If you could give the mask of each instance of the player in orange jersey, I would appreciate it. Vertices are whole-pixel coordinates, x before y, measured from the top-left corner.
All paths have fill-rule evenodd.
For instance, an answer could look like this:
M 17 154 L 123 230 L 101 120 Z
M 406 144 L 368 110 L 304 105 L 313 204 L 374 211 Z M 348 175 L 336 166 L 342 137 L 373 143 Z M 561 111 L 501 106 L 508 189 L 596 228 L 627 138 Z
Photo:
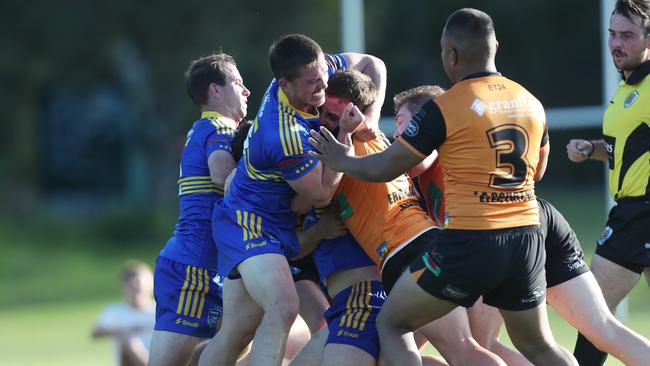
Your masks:
M 321 128 L 321 134 L 313 133 L 310 141 L 317 151 L 310 152 L 331 168 L 356 178 L 371 181 L 387 181 L 395 178 L 427 157 L 433 150 L 438 149 L 444 171 L 449 227 L 438 235 L 434 246 L 410 265 L 410 273 L 404 273 L 397 282 L 378 319 L 380 337 L 387 364 L 420 365 L 416 346 L 408 332 L 450 312 L 457 306 L 470 306 L 482 295 L 485 302 L 500 308 L 514 345 L 535 364 L 578 365 L 572 355 L 555 343 L 549 326 L 545 307 L 544 248 L 533 181 L 540 179 L 545 171 L 548 154 L 548 137 L 542 104 L 521 86 L 497 73 L 494 60 L 497 46 L 493 23 L 486 13 L 473 9 L 462 9 L 449 16 L 441 41 L 443 65 L 454 86 L 434 101 L 427 102 L 413 118 L 402 136 L 384 152 L 361 158 L 355 157 L 352 147 L 334 141 L 332 134 Z

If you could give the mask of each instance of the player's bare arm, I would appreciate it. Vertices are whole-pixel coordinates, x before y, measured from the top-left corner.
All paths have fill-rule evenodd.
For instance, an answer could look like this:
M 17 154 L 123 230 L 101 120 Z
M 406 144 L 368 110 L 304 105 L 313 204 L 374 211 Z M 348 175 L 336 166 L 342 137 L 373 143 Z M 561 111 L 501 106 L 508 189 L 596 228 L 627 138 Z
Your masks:
M 368 118 L 366 121 L 369 132 L 378 129 L 378 122 L 380 118 L 381 108 L 384 102 L 386 90 L 386 84 L 387 74 L 386 67 L 383 61 L 377 57 L 365 54 L 351 53 L 344 53 L 343 55 L 346 59 L 350 68 L 358 71 L 370 77 L 377 89 L 377 97 L 374 103 L 366 108 L 365 114 Z M 359 131 L 359 138 L 364 138 L 365 131 Z
M 211 179 L 216 186 L 223 188 L 229 175 L 233 170 L 235 168 L 236 164 L 232 156 L 229 152 L 222 150 L 217 150 L 212 152 L 208 158 L 208 165 Z
M 342 172 L 356 179 L 374 182 L 387 182 L 394 179 L 422 161 L 423 159 L 402 145 L 399 141 L 391 145 L 383 152 L 362 157 L 356 157 L 352 146 L 339 143 L 327 129 L 321 127 L 320 134 L 312 129 L 310 142 L 316 151 L 309 151 L 310 155 L 320 160 L 331 169 Z

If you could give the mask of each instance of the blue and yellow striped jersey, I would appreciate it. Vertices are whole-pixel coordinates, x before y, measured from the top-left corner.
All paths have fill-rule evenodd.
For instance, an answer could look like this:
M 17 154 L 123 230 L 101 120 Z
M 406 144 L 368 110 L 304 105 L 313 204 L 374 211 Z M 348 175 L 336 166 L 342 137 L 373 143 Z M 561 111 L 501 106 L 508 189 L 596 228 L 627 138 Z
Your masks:
M 180 176 L 178 181 L 179 209 L 179 216 L 174 233 L 161 252 L 161 256 L 179 262 L 216 271 L 217 263 L 217 250 L 212 235 L 212 214 L 215 201 L 223 196 L 223 188 L 217 186 L 212 182 L 208 165 L 208 157 L 215 151 L 220 150 L 231 152 L 231 144 L 235 131 L 232 125 L 223 116 L 216 112 L 211 111 L 202 113 L 201 117 L 188 132 L 186 141 L 182 154 L 180 168 Z
M 274 79 L 266 91 L 258 113 L 245 142 L 243 155 L 237 167 L 237 171 L 230 187 L 230 191 L 224 201 L 228 208 L 252 212 L 263 218 L 261 226 L 271 225 L 276 228 L 294 230 L 296 222 L 294 216 L 289 207 L 291 199 L 295 193 L 287 182 L 302 177 L 317 165 L 318 161 L 307 154 L 312 148 L 308 141 L 310 129 L 318 129 L 320 125 L 319 116 L 305 113 L 298 110 L 290 104 L 286 96 L 279 86 L 278 82 Z M 325 55 L 330 75 L 338 69 L 347 68 L 347 63 L 341 55 Z

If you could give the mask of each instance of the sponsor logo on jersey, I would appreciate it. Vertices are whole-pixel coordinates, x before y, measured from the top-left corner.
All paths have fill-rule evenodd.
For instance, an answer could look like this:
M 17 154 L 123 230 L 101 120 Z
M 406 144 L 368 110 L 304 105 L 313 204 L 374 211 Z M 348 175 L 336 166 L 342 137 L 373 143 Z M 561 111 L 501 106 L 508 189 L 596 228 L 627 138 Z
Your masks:
M 416 119 L 412 119 L 409 123 L 405 131 L 404 132 L 405 135 L 412 137 L 417 135 L 419 131 L 419 125 L 417 121 L 414 120 Z
M 629 107 L 638 99 L 639 95 L 638 91 L 636 90 L 632 91 L 629 96 L 625 99 L 624 104 L 624 108 L 628 108 Z
M 607 226 L 606 226 L 602 233 L 600 237 L 597 241 L 598 245 L 602 245 L 610 238 L 613 233 L 613 229 L 611 227 Z
M 545 289 L 543 289 L 538 286 L 533 289 L 533 290 L 531 294 L 521 299 L 521 303 L 530 303 L 535 302 L 542 297 L 545 296 Z
M 586 263 L 584 262 L 582 253 L 570 253 L 563 261 L 563 263 L 566 264 L 569 271 L 573 271 L 579 268 L 586 266 Z
M 384 242 L 378 247 L 377 247 L 376 251 L 379 257 L 379 259 L 380 261 L 384 259 L 388 253 L 389 250 L 386 242 Z
M 443 288 L 442 293 L 446 297 L 460 300 L 469 297 L 469 293 L 465 291 L 453 286 L 448 284 Z
M 487 104 L 480 100 L 481 99 L 476 98 L 471 105 L 470 108 L 473 112 L 482 117 L 486 111 L 488 107 Z

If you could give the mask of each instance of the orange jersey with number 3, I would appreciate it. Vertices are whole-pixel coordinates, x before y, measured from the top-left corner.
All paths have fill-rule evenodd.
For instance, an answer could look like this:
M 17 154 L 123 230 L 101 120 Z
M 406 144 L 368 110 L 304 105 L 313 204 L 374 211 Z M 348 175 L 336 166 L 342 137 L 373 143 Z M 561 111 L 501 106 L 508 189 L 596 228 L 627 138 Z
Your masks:
M 444 173 L 445 201 L 448 214 L 448 228 L 459 229 L 498 229 L 539 224 L 539 216 L 534 187 L 534 177 L 540 157 L 540 149 L 548 142 L 545 115 L 542 105 L 536 98 L 519 84 L 495 73 L 469 77 L 458 83 L 433 101 L 427 102 L 414 116 L 405 132 L 399 138 L 401 143 L 416 154 L 424 158 L 437 148 Z
M 348 176 L 344 176 L 334 197 L 341 209 L 341 216 L 349 230 L 371 259 L 381 266 L 387 255 L 402 244 L 415 237 L 420 233 L 436 226 L 419 205 L 419 200 L 412 181 L 404 174 L 390 182 L 382 183 L 367 182 L 354 179 Z M 386 149 L 389 144 L 385 137 L 382 135 L 375 139 L 367 142 L 354 141 L 356 156 L 363 156 L 380 152 Z

